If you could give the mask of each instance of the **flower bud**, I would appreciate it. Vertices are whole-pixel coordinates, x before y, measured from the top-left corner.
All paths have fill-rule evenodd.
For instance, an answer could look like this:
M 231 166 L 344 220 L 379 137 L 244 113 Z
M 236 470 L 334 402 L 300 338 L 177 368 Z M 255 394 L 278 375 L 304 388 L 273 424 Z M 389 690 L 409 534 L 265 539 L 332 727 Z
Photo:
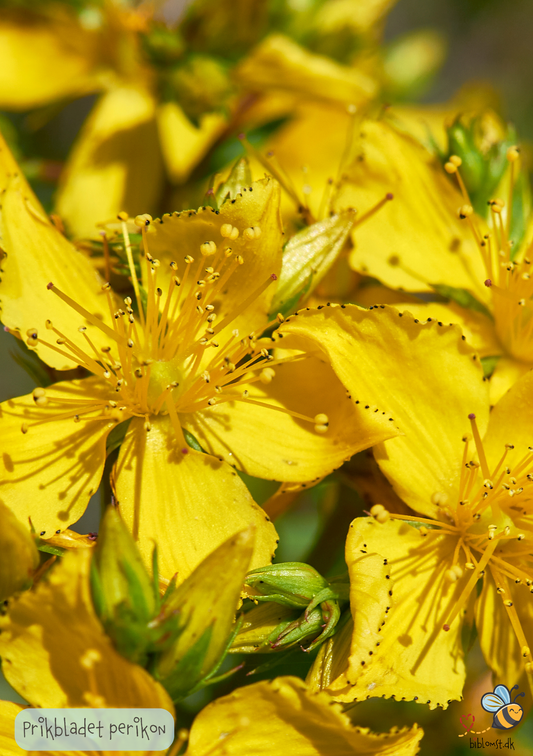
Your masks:
M 293 236 L 286 245 L 283 252 L 282 267 L 278 280 L 277 288 L 271 304 L 271 319 L 279 312 L 284 316 L 295 310 L 300 300 L 311 293 L 324 277 L 343 250 L 356 220 L 356 212 L 352 209 L 348 209 L 305 228 Z
M 245 613 L 242 625 L 232 644 L 231 652 L 238 653 L 273 652 L 279 650 L 272 645 L 282 632 L 289 624 L 298 619 L 301 613 L 299 610 L 273 603 L 267 603 L 258 605 L 254 605 Z
M 333 634 L 341 615 L 341 604 L 349 602 L 349 584 L 339 579 L 328 581 L 310 566 L 302 563 L 283 563 L 257 569 L 249 573 L 245 581 L 255 592 L 250 597 L 254 603 L 266 602 L 288 608 L 281 612 L 279 606 L 268 611 L 263 605 L 252 608 L 245 616 L 242 627 L 233 644 L 233 650 L 247 652 L 283 649 L 312 640 L 305 650 L 310 651 Z M 305 611 L 298 616 L 291 615 L 290 608 L 294 611 L 305 607 Z
M 29 529 L 24 526 L 4 504 L 0 501 L 0 517 L 2 524 L 0 528 L 0 602 L 8 599 L 12 594 L 26 589 L 31 585 L 33 573 L 39 565 L 39 553 Z
M 203 560 L 190 576 L 175 590 L 163 604 L 158 621 L 164 624 L 175 618 L 177 625 L 172 643 L 159 657 L 154 665 L 152 672 L 163 685 L 175 701 L 180 699 L 206 684 L 224 658 L 232 639 L 231 634 L 237 607 L 248 567 L 252 557 L 255 537 L 255 530 L 250 528 L 233 536 Z
M 295 608 L 304 608 L 324 589 L 328 587 L 328 582 L 313 568 L 307 564 L 295 562 L 270 565 L 251 571 L 246 578 L 246 584 L 254 588 L 260 595 L 253 596 L 253 600 L 264 602 L 273 602 Z
M 114 507 L 109 507 L 105 513 L 91 566 L 91 589 L 96 611 L 106 630 L 120 653 L 132 661 L 143 664 L 146 658 L 151 639 L 146 627 L 157 612 L 159 599 L 156 574 L 155 585 L 147 572 L 133 538 Z

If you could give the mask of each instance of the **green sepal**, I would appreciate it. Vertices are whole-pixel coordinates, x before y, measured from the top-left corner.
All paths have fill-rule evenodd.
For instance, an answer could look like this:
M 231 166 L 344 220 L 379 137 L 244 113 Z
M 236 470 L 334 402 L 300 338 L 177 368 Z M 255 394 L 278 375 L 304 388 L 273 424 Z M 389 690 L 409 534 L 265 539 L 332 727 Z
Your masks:
M 187 693 L 205 682 L 219 667 L 221 660 L 228 650 L 235 631 L 234 619 L 247 569 L 252 557 L 256 531 L 252 527 L 231 537 L 203 560 L 181 585 L 164 598 L 160 613 L 151 626 L 166 629 L 169 623 L 175 623 L 166 642 L 166 648 L 154 661 L 150 671 L 169 691 L 173 697 L 185 695 L 184 680 L 187 686 Z
M 65 554 L 67 550 L 60 547 L 50 545 L 45 540 L 40 542 L 36 542 L 36 544 L 38 551 L 61 557 Z
M 297 645 L 302 646 L 303 642 L 310 637 L 314 637 L 320 634 L 324 621 L 321 610 L 317 608 L 308 613 L 304 613 L 300 618 L 290 623 L 281 631 L 277 637 L 273 637 L 270 642 L 273 649 L 283 649 Z
M 106 456 L 108 456 L 115 450 L 120 447 L 123 442 L 132 418 L 124 421 L 113 427 L 107 437 L 106 446 Z
M 481 313 L 493 321 L 493 316 L 484 304 L 480 302 L 468 291 L 464 289 L 441 284 L 430 284 L 430 285 L 436 293 L 445 298 L 453 301 L 463 307 Z
M 191 432 L 186 429 L 182 427 L 182 432 L 183 432 L 186 443 L 194 450 L 205 454 L 206 453 L 199 443 L 196 438 Z
M 214 198 L 217 203 L 218 207 L 222 206 L 226 200 L 230 200 L 235 198 L 237 194 L 241 192 L 244 187 L 249 187 L 252 182 L 252 177 L 248 157 L 240 157 L 235 162 L 228 177 L 224 182 L 220 183 L 214 191 Z
M 293 236 L 284 247 L 282 259 L 282 266 L 276 290 L 270 307 L 270 320 L 279 313 L 289 314 L 294 310 L 301 299 L 310 295 L 345 249 L 356 220 L 356 212 L 352 209 L 348 209 L 304 228 Z
M 149 650 L 160 638 L 162 631 L 157 627 L 150 631 L 148 625 L 156 615 L 158 607 L 153 592 L 153 581 L 147 572 L 134 540 L 114 507 L 108 507 L 104 515 L 97 545 L 94 550 L 91 566 L 91 591 L 96 612 L 118 651 L 127 658 L 137 663 L 144 664 Z
M 501 356 L 487 356 L 480 359 L 485 379 L 486 378 L 490 378 L 492 375 Z
M 170 675 L 162 679 L 158 677 L 156 669 L 154 676 L 158 679 L 169 694 L 174 702 L 180 700 L 193 692 L 202 676 L 202 666 L 210 644 L 213 631 L 213 625 L 207 627 L 195 643 L 184 654 L 174 668 Z

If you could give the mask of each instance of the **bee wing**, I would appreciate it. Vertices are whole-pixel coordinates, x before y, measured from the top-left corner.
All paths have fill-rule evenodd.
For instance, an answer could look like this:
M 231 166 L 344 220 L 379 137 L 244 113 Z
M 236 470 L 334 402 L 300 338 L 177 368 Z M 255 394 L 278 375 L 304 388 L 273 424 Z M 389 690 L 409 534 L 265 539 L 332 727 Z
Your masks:
M 498 695 L 494 693 L 488 693 L 484 694 L 481 700 L 481 704 L 484 710 L 490 712 L 494 712 L 498 710 L 505 705 L 505 701 Z
M 494 695 L 499 696 L 503 701 L 506 704 L 510 703 L 511 699 L 510 692 L 508 688 L 505 685 L 501 684 L 495 687 L 494 692 L 493 690 Z

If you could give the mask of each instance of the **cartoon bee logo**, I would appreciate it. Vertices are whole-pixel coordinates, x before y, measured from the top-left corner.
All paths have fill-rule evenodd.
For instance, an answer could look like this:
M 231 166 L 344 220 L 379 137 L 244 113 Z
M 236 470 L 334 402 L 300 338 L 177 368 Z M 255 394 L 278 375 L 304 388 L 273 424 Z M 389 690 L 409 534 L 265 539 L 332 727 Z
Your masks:
M 496 686 L 493 692 L 484 694 L 481 700 L 481 704 L 484 710 L 488 712 L 494 712 L 492 727 L 499 729 L 510 729 L 516 726 L 521 720 L 523 716 L 523 709 L 516 701 L 518 697 L 526 695 L 524 692 L 517 694 L 511 703 L 511 694 L 513 690 L 518 688 L 518 684 L 512 687 L 511 691 L 504 685 L 501 684 Z

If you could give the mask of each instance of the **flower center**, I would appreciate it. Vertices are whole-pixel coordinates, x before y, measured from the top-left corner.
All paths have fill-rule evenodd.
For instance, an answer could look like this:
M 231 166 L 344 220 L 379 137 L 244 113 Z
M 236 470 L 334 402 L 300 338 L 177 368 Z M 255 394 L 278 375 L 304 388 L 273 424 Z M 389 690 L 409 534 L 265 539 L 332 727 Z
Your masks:
M 464 448 L 457 500 L 454 504 L 444 492 L 434 492 L 431 502 L 437 506 L 443 518 L 432 520 L 413 516 L 390 514 L 391 518 L 427 524 L 419 528 L 420 535 L 425 538 L 444 534 L 455 538 L 455 547 L 452 559 L 443 577 L 449 583 L 463 581 L 462 590 L 452 606 L 447 607 L 441 627 L 446 631 L 465 606 L 478 581 L 489 569 L 520 646 L 528 671 L 533 671 L 530 650 L 519 618 L 511 598 L 511 583 L 525 585 L 533 593 L 533 559 L 530 545 L 526 541 L 533 528 L 533 518 L 523 503 L 533 500 L 533 447 L 528 447 L 524 456 L 510 466 L 506 464 L 509 453 L 515 448 L 512 444 L 506 444 L 500 460 L 491 470 L 489 466 L 473 412 L 469 417 L 472 433 L 463 437 Z M 385 521 L 384 510 L 381 506 L 378 512 L 374 507 L 371 513 L 379 521 Z M 470 444 L 473 440 L 477 459 L 472 459 Z
M 137 216 L 134 223 L 141 229 L 144 250 L 142 286 L 137 276 L 127 224 L 127 215 L 120 213 L 119 218 L 137 306 L 137 315 L 130 297 L 124 298 L 124 306 L 116 310 L 109 283 L 102 287 L 107 299 L 112 327 L 103 322 L 51 283 L 47 287 L 78 314 L 106 335 L 110 343 L 98 350 L 83 325 L 78 329 L 87 344 L 84 349 L 60 332 L 50 320 L 45 327 L 57 336 L 55 342 L 41 338 L 35 328 L 27 331 L 27 344 L 31 347 L 41 343 L 74 361 L 109 384 L 109 399 L 87 403 L 82 407 L 71 407 L 63 415 L 47 418 L 72 417 L 78 422 L 83 414 L 93 421 L 95 411 L 100 410 L 102 420 L 122 420 L 132 416 L 144 417 L 146 430 L 150 430 L 150 416 L 169 414 L 177 436 L 182 439 L 178 414 L 204 410 L 226 401 L 244 401 L 276 409 L 313 424 L 317 433 L 327 432 L 328 420 L 323 413 L 312 418 L 284 409 L 272 407 L 239 387 L 256 382 L 270 383 L 275 376 L 274 365 L 303 358 L 304 354 L 276 359 L 258 341 L 253 332 L 241 339 L 237 329 L 230 330 L 234 320 L 252 305 L 278 277 L 271 274 L 227 313 L 218 318 L 222 293 L 231 277 L 244 262 L 240 255 L 234 255 L 230 244 L 241 232 L 230 224 L 223 224 L 220 230 L 222 242 L 210 240 L 201 244 L 197 256 L 185 255 L 183 266 L 170 262 L 170 273 L 164 281 L 166 292 L 159 286 L 160 262 L 149 254 L 147 232 L 152 220 L 150 216 Z M 35 389 L 34 400 L 37 406 L 49 404 L 45 389 Z M 261 230 L 258 226 L 243 230 L 243 235 L 250 241 L 260 238 Z M 24 423 L 21 430 L 27 432 L 29 425 Z

